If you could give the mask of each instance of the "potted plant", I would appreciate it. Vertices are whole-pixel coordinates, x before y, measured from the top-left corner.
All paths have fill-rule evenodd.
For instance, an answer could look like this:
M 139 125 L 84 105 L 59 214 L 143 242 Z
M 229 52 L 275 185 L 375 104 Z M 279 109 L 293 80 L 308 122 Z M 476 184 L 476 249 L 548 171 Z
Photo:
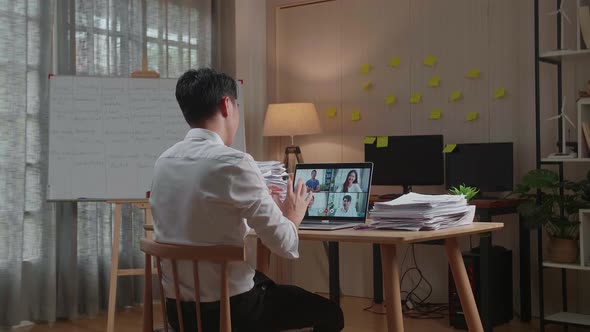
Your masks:
M 590 178 L 577 182 L 568 181 L 560 182 L 558 174 L 554 171 L 542 169 L 536 169 L 528 172 L 522 179 L 522 183 L 517 185 L 514 192 L 522 202 L 517 209 L 528 228 L 535 228 L 543 226 L 550 239 L 546 253 L 547 260 L 559 263 L 573 263 L 578 259 L 579 209 L 588 207 L 589 203 L 585 199 L 590 192 Z M 564 193 L 560 194 L 560 187 L 564 188 Z
M 477 187 L 473 187 L 467 186 L 463 184 L 459 186 L 459 188 L 455 187 L 451 187 L 449 190 L 450 193 L 456 195 L 464 195 L 466 200 L 469 201 L 479 193 L 479 189 Z

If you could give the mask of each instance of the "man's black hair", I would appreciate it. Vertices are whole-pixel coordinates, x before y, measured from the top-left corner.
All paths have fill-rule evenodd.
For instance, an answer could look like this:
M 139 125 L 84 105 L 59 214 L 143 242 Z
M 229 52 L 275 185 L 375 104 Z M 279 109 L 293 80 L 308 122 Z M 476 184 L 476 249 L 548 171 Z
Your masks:
M 179 78 L 177 82 L 175 95 L 187 123 L 192 126 L 197 124 L 212 117 L 223 97 L 228 96 L 233 102 L 237 97 L 237 86 L 235 80 L 227 74 L 219 72 L 213 69 L 204 67 L 206 68 L 192 69 L 187 71 Z
M 345 195 L 343 198 L 343 200 L 348 200 L 350 203 L 351 201 L 352 200 L 350 195 Z

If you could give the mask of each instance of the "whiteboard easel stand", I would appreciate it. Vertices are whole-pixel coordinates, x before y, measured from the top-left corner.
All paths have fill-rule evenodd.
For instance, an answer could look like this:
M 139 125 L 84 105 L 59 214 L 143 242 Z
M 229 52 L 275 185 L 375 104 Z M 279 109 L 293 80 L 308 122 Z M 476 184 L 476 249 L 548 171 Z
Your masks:
M 119 261 L 119 252 L 120 236 L 122 221 L 122 206 L 125 204 L 133 204 L 134 207 L 144 210 L 145 222 L 146 225 L 152 225 L 152 215 L 150 206 L 148 200 L 117 200 L 107 202 L 115 205 L 114 216 L 114 223 L 112 241 L 111 266 L 109 292 L 109 298 L 107 316 L 107 332 L 114 332 L 114 323 L 116 302 L 117 280 L 119 276 L 127 276 L 144 275 L 144 269 L 119 269 L 118 265 Z M 148 236 L 147 231 L 144 227 L 144 237 Z M 153 275 L 157 273 L 157 269 L 153 268 L 152 271 Z
M 144 210 L 145 220 L 146 225 L 152 225 L 152 217 L 150 205 L 148 200 L 117 200 L 108 202 L 115 205 L 114 227 L 113 232 L 111 266 L 108 307 L 107 316 L 107 332 L 114 332 L 115 311 L 116 303 L 117 282 L 118 276 L 131 276 L 144 274 L 144 269 L 118 269 L 119 257 L 119 250 L 120 232 L 122 221 L 122 204 L 132 204 L 136 207 Z M 142 56 L 142 70 L 133 72 L 131 75 L 132 78 L 160 78 L 159 72 L 148 70 L 147 51 L 147 46 L 144 41 Z M 152 268 L 152 274 L 157 274 L 157 268 Z M 147 237 L 147 232 L 144 227 L 144 236 Z M 145 9 L 144 11 L 144 21 L 145 23 Z M 146 28 L 144 23 L 144 30 Z

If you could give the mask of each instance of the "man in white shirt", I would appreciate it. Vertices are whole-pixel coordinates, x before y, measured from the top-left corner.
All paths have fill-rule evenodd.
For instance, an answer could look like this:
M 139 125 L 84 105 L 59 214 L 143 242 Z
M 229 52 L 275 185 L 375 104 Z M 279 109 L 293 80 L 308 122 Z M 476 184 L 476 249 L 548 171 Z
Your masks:
M 338 209 L 337 210 L 334 216 L 339 217 L 358 217 L 358 214 L 355 207 L 351 205 L 351 201 L 352 199 L 350 195 L 344 195 L 342 203 L 342 207 Z
M 185 118 L 191 128 L 184 140 L 171 147 L 160 156 L 155 165 L 150 199 L 154 220 L 154 237 L 157 242 L 201 246 L 222 244 L 243 246 L 246 234 L 252 227 L 264 244 L 274 253 L 286 258 L 299 258 L 297 230 L 311 199 L 302 180 L 298 182 L 294 190 L 290 179 L 286 199 L 281 203 L 277 196 L 270 193 L 256 164 L 250 155 L 230 148 L 237 130 L 240 115 L 236 104 L 237 90 L 235 81 L 227 75 L 208 68 L 188 71 L 179 78 L 176 88 L 176 97 Z M 229 283 L 231 299 L 232 327 L 238 331 L 280 331 L 314 326 L 314 331 L 341 331 L 344 325 L 342 312 L 338 305 L 320 296 L 294 286 L 277 285 L 267 277 L 256 271 L 245 261 L 229 264 Z M 202 320 L 203 331 L 219 331 L 220 268 L 216 263 L 199 263 Z M 196 331 L 195 304 L 191 262 L 179 262 L 180 293 L 185 331 Z M 163 261 L 163 277 L 169 322 L 179 332 L 170 262 Z

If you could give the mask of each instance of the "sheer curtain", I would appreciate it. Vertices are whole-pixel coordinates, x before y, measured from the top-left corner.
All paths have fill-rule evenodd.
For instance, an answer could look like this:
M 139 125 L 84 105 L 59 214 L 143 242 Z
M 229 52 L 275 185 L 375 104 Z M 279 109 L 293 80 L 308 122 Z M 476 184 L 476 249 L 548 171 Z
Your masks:
M 74 318 L 80 315 L 94 315 L 107 306 L 110 265 L 113 211 L 107 203 L 45 203 L 45 190 L 47 179 L 47 74 L 53 72 L 59 75 L 120 76 L 129 77 L 132 72 L 141 69 L 142 45 L 147 44 L 149 69 L 158 71 L 162 78 L 177 77 L 187 69 L 205 65 L 216 66 L 213 40 L 216 11 L 215 0 L 35 0 L 0 0 L 0 36 L 4 42 L 0 50 L 0 134 L 0 232 L 0 326 L 14 325 L 23 320 L 52 321 L 58 318 Z M 143 214 L 129 206 L 124 209 L 120 257 L 120 267 L 142 267 L 143 261 L 137 245 L 142 234 Z M 119 279 L 117 306 L 133 305 L 141 301 L 142 281 L 140 277 L 124 277 Z
M 51 204 L 45 202 L 47 147 L 47 75 L 50 71 L 51 61 L 51 22 L 53 2 L 44 0 L 30 1 L 14 1 L 2 0 L 0 4 L 0 38 L 2 42 L 0 49 L 0 244 L 0 320 L 0 326 L 13 325 L 25 319 L 36 320 L 47 320 L 55 316 L 56 281 L 55 220 Z

